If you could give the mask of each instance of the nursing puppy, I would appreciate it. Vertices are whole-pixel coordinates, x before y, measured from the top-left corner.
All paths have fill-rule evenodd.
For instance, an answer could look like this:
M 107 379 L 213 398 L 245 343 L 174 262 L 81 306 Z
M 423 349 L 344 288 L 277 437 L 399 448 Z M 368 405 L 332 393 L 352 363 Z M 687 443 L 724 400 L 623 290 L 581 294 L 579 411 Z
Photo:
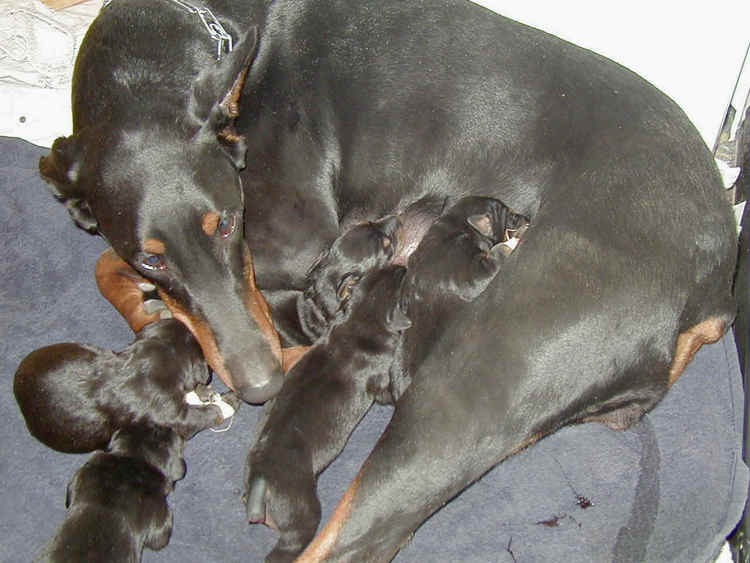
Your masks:
M 523 216 L 514 213 L 497 199 L 471 196 L 459 199 L 446 211 L 435 212 L 435 208 L 418 210 L 426 227 L 419 233 L 403 231 L 400 216 L 388 216 L 377 221 L 364 223 L 351 228 L 336 239 L 329 250 L 320 257 L 307 276 L 305 290 L 298 302 L 300 322 L 306 334 L 313 340 L 323 334 L 338 308 L 342 299 L 365 273 L 389 263 L 409 264 L 411 270 L 410 257 L 418 247 L 420 264 L 416 278 L 425 289 L 457 296 L 468 301 L 474 299 L 497 273 L 502 259 L 510 254 L 529 223 Z M 406 210 L 411 215 L 415 215 L 415 210 Z
M 323 334 L 335 315 L 343 298 L 347 296 L 351 287 L 359 281 L 365 273 L 372 271 L 385 265 L 393 259 L 397 243 L 396 237 L 400 222 L 396 216 L 391 215 L 376 221 L 363 223 L 353 227 L 337 238 L 326 252 L 319 258 L 306 277 L 306 288 L 298 300 L 298 315 L 303 332 L 313 341 Z
M 413 296 L 412 284 L 468 300 L 479 294 L 499 270 L 503 258 L 512 251 L 512 245 L 500 244 L 525 226 L 526 222 L 496 199 L 469 196 L 458 201 L 429 228 L 414 254 L 421 255 L 416 270 L 381 266 L 391 259 L 398 243 L 395 217 L 360 225 L 344 233 L 314 269 L 316 275 L 306 296 L 336 312 L 329 333 L 318 341 L 293 368 L 271 408 L 246 463 L 247 516 L 250 522 L 263 522 L 277 529 L 281 536 L 266 561 L 281 562 L 294 560 L 314 535 L 320 519 L 320 505 L 316 492 L 317 477 L 343 448 L 348 437 L 374 400 L 386 403 L 396 402 L 411 381 L 400 356 L 403 331 L 412 324 L 404 313 L 403 291 Z
M 245 475 L 247 515 L 250 522 L 264 522 L 279 531 L 280 538 L 266 561 L 291 561 L 313 537 L 321 517 L 321 509 L 316 490 L 317 476 L 340 453 L 353 430 L 374 401 L 391 402 L 399 396 L 403 383 L 399 372 L 398 349 L 402 333 L 411 323 L 399 308 L 401 287 L 406 271 L 402 266 L 387 266 L 367 272 L 341 296 L 338 312 L 326 334 L 316 342 L 289 372 L 280 392 L 272 404 L 255 443 L 248 455 Z
M 189 331 L 178 321 L 169 318 L 147 326 L 137 333 L 135 341 L 122 352 L 116 353 L 94 347 L 68 343 L 57 344 L 39 349 L 29 354 L 20 364 L 14 378 L 14 393 L 30 433 L 46 445 L 61 452 L 80 453 L 106 448 L 115 431 L 141 421 L 171 428 L 186 439 L 203 429 L 219 424 L 224 420 L 220 407 L 212 404 L 189 406 L 184 396 L 199 385 L 208 383 L 210 375 L 199 346 Z M 228 392 L 226 399 L 235 409 L 239 401 Z
M 67 515 L 51 541 L 36 555 L 35 563 L 91 562 L 132 563 L 140 561 L 143 546 L 155 550 L 161 549 L 168 544 L 172 529 L 173 515 L 167 503 L 167 495 L 172 491 L 174 482 L 184 477 L 185 467 L 183 459 L 184 439 L 173 430 L 148 423 L 139 423 L 124 429 L 116 431 L 106 451 L 95 453 L 86 464 L 77 471 L 68 486 L 66 501 Z
M 425 295 L 457 297 L 464 301 L 471 301 L 481 294 L 498 272 L 504 260 L 513 251 L 530 224 L 526 218 L 514 212 L 497 199 L 472 196 L 459 199 L 433 223 L 409 258 L 408 300 L 421 299 Z

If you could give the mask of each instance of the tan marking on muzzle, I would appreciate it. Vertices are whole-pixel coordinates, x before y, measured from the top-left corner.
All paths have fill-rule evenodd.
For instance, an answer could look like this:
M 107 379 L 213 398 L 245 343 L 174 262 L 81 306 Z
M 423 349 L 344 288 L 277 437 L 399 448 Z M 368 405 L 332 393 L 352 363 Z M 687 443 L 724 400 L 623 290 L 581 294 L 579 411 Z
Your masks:
M 216 232 L 220 218 L 219 215 L 213 212 L 206 212 L 201 218 L 201 227 L 204 233 L 209 236 L 213 236 Z
M 175 318 L 184 324 L 198 341 L 206 361 L 227 387 L 234 391 L 235 387 L 230 374 L 226 367 L 217 345 L 215 335 L 209 326 L 201 319 L 189 313 L 184 306 L 169 295 L 161 288 L 157 288 L 160 297 Z
M 701 322 L 682 333 L 677 338 L 673 360 L 669 370 L 667 384 L 670 388 L 681 375 L 686 367 L 693 358 L 698 349 L 704 344 L 713 343 L 719 340 L 723 335 L 726 329 L 726 321 L 713 317 Z
M 164 242 L 158 239 L 153 238 L 149 238 L 144 241 L 143 248 L 146 252 L 153 254 L 164 254 L 166 251 L 166 247 Z
M 159 320 L 159 313 L 147 314 L 143 309 L 143 293 L 137 286 L 138 282 L 148 282 L 110 248 L 102 253 L 95 266 L 95 278 L 100 292 L 124 318 L 134 332 L 138 332 L 146 325 Z
M 213 330 L 203 320 L 190 313 L 178 302 L 159 287 L 159 295 L 175 318 L 181 321 L 193 334 L 201 347 L 206 360 L 213 370 L 229 388 L 236 389 L 219 350 Z M 244 254 L 243 278 L 246 284 L 246 291 L 242 298 L 248 312 L 263 336 L 269 344 L 272 352 L 281 365 L 282 354 L 279 336 L 274 327 L 268 304 L 256 286 L 252 261 L 249 250 L 245 245 Z
M 296 346 L 294 347 L 284 348 L 281 350 L 282 354 L 282 369 L 286 374 L 312 346 Z

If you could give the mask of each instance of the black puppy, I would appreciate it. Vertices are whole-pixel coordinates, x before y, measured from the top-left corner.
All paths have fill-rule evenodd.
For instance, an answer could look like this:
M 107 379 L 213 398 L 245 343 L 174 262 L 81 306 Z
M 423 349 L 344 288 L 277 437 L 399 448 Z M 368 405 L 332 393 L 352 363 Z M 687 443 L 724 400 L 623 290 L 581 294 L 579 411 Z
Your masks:
M 511 253 L 528 227 L 528 220 L 510 209 L 497 199 L 485 197 L 471 196 L 459 199 L 433 223 L 409 258 L 408 299 L 422 299 L 425 293 L 435 296 L 456 296 L 465 301 L 471 301 L 477 297 L 497 274 L 505 257 Z
M 340 306 L 329 331 L 302 357 L 289 373 L 279 394 L 272 404 L 255 443 L 248 455 L 245 474 L 247 515 L 250 522 L 264 522 L 278 530 L 281 536 L 267 561 L 291 561 L 313 537 L 321 517 L 321 509 L 316 490 L 317 475 L 340 453 L 352 431 L 374 401 L 391 402 L 400 395 L 401 379 L 398 349 L 402 332 L 412 324 L 399 308 L 401 287 L 406 271 L 401 265 L 367 271 L 357 284 L 341 295 Z
M 511 210 L 497 199 L 471 196 L 459 199 L 446 211 L 430 220 L 430 226 L 420 234 L 420 239 L 403 244 L 400 216 L 389 216 L 374 222 L 363 223 L 352 228 L 336 239 L 329 250 L 320 257 L 307 277 L 307 286 L 298 303 L 300 322 L 307 335 L 313 340 L 322 334 L 334 316 L 342 300 L 365 273 L 397 259 L 412 266 L 411 254 L 418 248 L 416 261 L 420 264 L 417 276 L 421 290 L 458 296 L 467 301 L 473 300 L 498 272 L 502 258 L 510 254 L 528 225 L 527 219 Z
M 306 289 L 298 298 L 298 311 L 301 328 L 313 342 L 323 334 L 335 315 L 340 303 L 347 295 L 353 285 L 357 283 L 365 273 L 383 266 L 392 260 L 397 244 L 396 237 L 400 222 L 396 216 L 391 215 L 376 221 L 359 224 L 348 230 L 334 241 L 329 249 L 317 261 L 306 277 Z
M 222 422 L 224 417 L 219 406 L 212 404 L 189 406 L 184 396 L 199 385 L 208 383 L 210 375 L 199 346 L 189 331 L 179 321 L 168 319 L 149 325 L 137 333 L 135 341 L 120 353 L 77 344 L 63 343 L 41 348 L 29 354 L 20 364 L 14 379 L 14 393 L 30 433 L 49 447 L 66 453 L 81 453 L 105 448 L 116 430 L 143 421 L 173 429 L 187 440 L 199 431 Z M 236 409 L 239 401 L 229 392 L 225 398 Z
M 186 472 L 183 459 L 184 439 L 173 430 L 148 423 L 140 423 L 125 429 L 116 431 L 106 452 L 97 452 L 75 474 L 68 486 L 66 501 L 67 514 L 52 540 L 41 550 L 34 560 L 38 563 L 86 562 L 131 563 L 140 561 L 143 546 L 158 550 L 168 545 L 172 529 L 173 515 L 167 503 L 167 495 L 172 491 L 174 482 L 182 478 Z

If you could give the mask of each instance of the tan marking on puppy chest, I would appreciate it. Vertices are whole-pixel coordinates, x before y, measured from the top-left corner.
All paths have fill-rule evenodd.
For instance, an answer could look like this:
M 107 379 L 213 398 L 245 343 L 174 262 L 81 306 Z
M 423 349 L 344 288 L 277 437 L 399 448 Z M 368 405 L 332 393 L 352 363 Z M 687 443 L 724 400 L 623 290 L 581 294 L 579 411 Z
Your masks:
M 213 236 L 216 232 L 220 218 L 219 215 L 213 212 L 206 212 L 201 218 L 201 227 L 204 233 L 209 236 Z
M 153 254 L 163 254 L 166 252 L 166 248 L 165 243 L 158 239 L 153 238 L 149 238 L 144 241 L 143 248 L 146 252 Z
M 701 322 L 682 333 L 677 338 L 673 360 L 668 373 L 668 385 L 670 388 L 680 376 L 699 348 L 704 344 L 717 342 L 723 335 L 726 328 L 726 321 L 716 318 L 710 318 Z

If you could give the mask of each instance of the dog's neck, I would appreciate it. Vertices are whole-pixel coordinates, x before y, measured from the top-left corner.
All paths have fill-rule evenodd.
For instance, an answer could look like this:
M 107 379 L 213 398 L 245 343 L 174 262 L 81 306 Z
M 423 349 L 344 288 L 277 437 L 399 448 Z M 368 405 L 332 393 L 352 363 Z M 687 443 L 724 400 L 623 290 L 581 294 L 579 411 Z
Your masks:
M 196 16 L 200 21 L 208 34 L 217 44 L 217 51 L 216 57 L 219 62 L 223 54 L 231 52 L 233 48 L 233 37 L 227 32 L 218 19 L 209 8 L 192 4 L 182 0 L 166 0 L 182 8 L 187 12 Z M 115 0 L 104 0 L 102 9 L 106 8 Z

